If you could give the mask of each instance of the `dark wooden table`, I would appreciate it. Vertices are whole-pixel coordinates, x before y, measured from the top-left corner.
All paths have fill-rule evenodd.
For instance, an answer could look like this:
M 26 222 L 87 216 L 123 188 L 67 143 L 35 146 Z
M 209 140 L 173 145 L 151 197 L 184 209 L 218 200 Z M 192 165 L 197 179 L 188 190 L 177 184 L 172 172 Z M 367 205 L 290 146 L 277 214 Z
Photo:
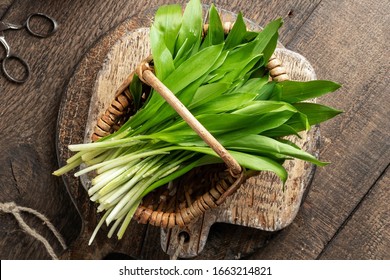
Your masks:
M 239 258 L 262 259 L 390 259 L 390 175 L 389 171 L 390 151 L 389 69 L 390 1 L 335 1 L 327 0 L 235 1 L 215 1 L 216 6 L 236 13 L 242 11 L 245 17 L 261 25 L 279 16 L 284 19 L 280 40 L 286 47 L 302 54 L 313 64 L 319 79 L 330 79 L 342 84 L 343 88 L 336 93 L 322 98 L 320 102 L 340 109 L 345 113 L 321 126 L 321 159 L 333 162 L 325 168 L 318 168 L 307 196 L 294 222 L 282 231 L 273 233 L 233 225 L 217 224 L 212 227 L 206 247 L 197 259 L 230 259 Z M 26 221 L 47 239 L 61 258 L 98 258 L 84 253 L 85 249 L 77 242 L 83 223 L 61 179 L 50 175 L 58 166 L 56 151 L 56 124 L 62 96 L 80 60 L 100 37 L 131 16 L 139 15 L 161 4 L 175 1 L 133 1 L 125 0 L 109 1 L 97 0 L 75 1 L 71 0 L 57 1 L 0 0 L 0 15 L 9 22 L 20 23 L 32 12 L 42 12 L 50 15 L 59 22 L 58 32 L 50 38 L 40 39 L 31 36 L 25 31 L 7 32 L 6 37 L 13 50 L 27 60 L 31 68 L 31 78 L 21 85 L 10 82 L 0 74 L 0 203 L 13 201 L 19 205 L 32 208 L 44 214 L 61 232 L 72 252 L 63 250 L 44 224 L 31 214 L 23 215 Z M 46 259 L 50 258 L 42 244 L 25 233 L 10 213 L 0 213 L 0 259 Z M 160 229 L 150 226 L 135 226 L 142 235 L 136 237 L 134 250 L 126 256 L 111 254 L 108 258 L 166 259 L 170 258 L 160 248 Z

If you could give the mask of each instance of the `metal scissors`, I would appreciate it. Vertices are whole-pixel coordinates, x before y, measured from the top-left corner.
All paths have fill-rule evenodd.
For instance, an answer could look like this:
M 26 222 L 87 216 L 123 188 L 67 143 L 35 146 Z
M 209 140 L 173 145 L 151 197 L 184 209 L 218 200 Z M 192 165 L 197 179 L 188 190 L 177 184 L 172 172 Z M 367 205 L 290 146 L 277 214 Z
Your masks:
M 56 21 L 52 18 L 45 14 L 41 13 L 34 13 L 29 15 L 24 23 L 20 25 L 16 24 L 8 23 L 0 20 L 0 44 L 4 47 L 5 51 L 5 57 L 1 63 L 1 67 L 5 77 L 11 81 L 18 83 L 23 83 L 29 78 L 30 74 L 30 68 L 27 62 L 23 59 L 12 52 L 10 47 L 6 40 L 4 35 L 5 31 L 10 30 L 16 30 L 25 29 L 32 35 L 41 38 L 45 38 L 53 34 L 57 29 L 58 25 Z M 11 60 L 15 60 L 21 64 L 25 71 L 24 76 L 20 78 L 12 75 L 7 66 Z M 31 20 L 34 18 L 41 18 L 51 24 L 51 30 L 44 32 L 33 29 Z

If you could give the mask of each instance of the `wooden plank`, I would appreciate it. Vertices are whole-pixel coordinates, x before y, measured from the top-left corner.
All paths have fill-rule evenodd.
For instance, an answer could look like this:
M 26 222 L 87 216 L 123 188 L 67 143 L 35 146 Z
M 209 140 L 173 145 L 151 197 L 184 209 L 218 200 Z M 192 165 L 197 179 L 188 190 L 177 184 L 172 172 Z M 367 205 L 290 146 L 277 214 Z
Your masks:
M 389 190 L 390 182 L 390 170 L 389 165 L 384 172 L 372 188 L 370 188 L 361 203 L 351 217 L 346 222 L 341 229 L 330 242 L 329 244 L 321 254 L 319 259 L 347 259 L 351 260 L 364 259 L 375 259 L 390 260 L 390 214 L 389 216 L 390 208 L 389 202 L 390 200 L 390 194 Z
M 202 1 L 202 3 L 206 3 L 215 2 L 216 7 L 219 7 L 234 13 L 242 12 L 245 17 L 252 20 L 258 25 L 263 26 L 270 21 L 280 17 L 284 19 L 284 24 L 281 30 L 280 37 L 280 41 L 285 44 L 291 41 L 295 34 L 321 1 L 320 0 L 308 1 L 297 0 L 293 1 L 290 0 L 286 1 L 256 1 L 224 0 L 220 1 Z
M 232 225 L 224 223 L 216 223 L 211 228 L 205 248 L 198 256 L 193 258 L 198 260 L 205 259 L 233 260 L 238 259 L 247 258 L 260 248 L 264 247 L 272 236 L 276 234 L 275 232 L 264 231 L 253 228 L 243 227 L 245 226 Z
M 161 242 L 161 229 L 158 227 L 153 226 L 149 225 L 146 232 L 145 237 L 143 241 L 142 251 L 140 255 L 140 259 L 147 260 L 151 260 L 156 259 L 163 260 L 170 259 L 169 255 L 165 253 L 165 250 L 163 250 Z
M 32 37 L 25 31 L 7 33 L 7 40 L 16 54 L 20 54 L 30 64 L 31 70 L 31 77 L 24 85 L 12 84 L 0 75 L 0 119 L 0 128 L 2 135 L 0 140 L 1 160 L 1 173 L 0 184 L 2 191 L 0 201 L 5 202 L 12 200 L 23 206 L 34 208 L 47 216 L 65 237 L 68 244 L 72 243 L 82 229 L 80 218 L 71 201 L 69 196 L 60 179 L 52 176 L 51 172 L 57 168 L 55 144 L 56 134 L 56 123 L 60 98 L 66 84 L 81 56 L 98 37 L 128 16 L 129 7 L 123 10 L 123 4 L 130 5 L 127 1 L 115 2 L 108 6 L 92 1 L 75 2 L 71 1 L 16 1 L 7 14 L 7 20 L 16 23 L 22 22 L 31 11 L 44 12 L 56 19 L 60 25 L 58 31 L 54 36 L 42 40 Z M 32 259 L 49 258 L 40 242 L 34 240 L 20 230 L 12 216 L 8 214 L 1 214 L 0 250 L 2 259 Z M 40 232 L 48 230 L 31 217 L 25 220 Z M 51 235 L 45 234 L 51 244 L 56 245 L 55 239 Z M 75 254 L 75 258 L 85 258 L 89 256 Z M 122 13 L 122 17 L 114 17 L 110 20 L 110 15 L 116 15 Z M 15 184 L 13 174 L 17 174 L 18 180 Z M 57 245 L 55 249 L 57 254 L 61 253 Z
M 59 227 L 69 243 L 73 241 L 78 231 L 82 230 L 79 218 L 70 204 L 67 192 L 60 180 L 49 175 L 57 166 L 55 144 L 57 115 L 62 93 L 79 61 L 95 41 L 109 30 L 131 15 L 136 15 L 161 4 L 174 1 L 128 1 L 120 0 L 108 3 L 101 0 L 93 1 L 52 0 L 14 1 L 5 18 L 13 22 L 22 22 L 28 14 L 35 11 L 44 12 L 56 19 L 59 24 L 58 32 L 52 37 L 42 40 L 30 36 L 24 31 L 7 34 L 7 39 L 15 52 L 23 56 L 31 66 L 31 77 L 24 85 L 11 84 L 0 74 L 0 130 L 2 134 L 0 141 L 0 150 L 12 154 L 15 149 L 25 150 L 19 147 L 27 144 L 32 153 L 25 153 L 26 157 L 20 157 L 17 172 L 23 172 L 31 161 L 35 162 L 33 155 L 39 154 L 38 167 L 33 175 L 26 173 L 21 188 L 28 190 L 28 195 L 33 201 L 37 186 L 46 186 L 49 191 L 38 205 L 25 203 L 26 195 L 22 196 L 13 191 L 11 195 L 0 194 L 1 201 L 8 199 L 16 200 L 27 206 L 32 206 L 44 213 Z M 320 1 L 265 1 L 261 7 L 254 1 L 225 1 L 216 1 L 217 6 L 236 12 L 242 10 L 245 16 L 254 20 L 260 25 L 278 16 L 285 17 L 285 25 L 282 31 L 282 42 L 288 42 Z M 39 242 L 30 240 L 22 234 L 13 236 L 14 241 L 1 244 L 2 258 L 47 258 Z M 0 184 L 2 188 L 11 182 L 8 178 L 12 178 L 12 171 L 8 164 L 11 156 L 6 156 L 2 162 Z M 12 236 L 11 233 L 18 230 L 14 223 L 10 221 L 8 215 L 0 215 L 6 222 L 1 224 L 3 233 Z M 8 250 L 16 243 L 24 244 L 25 240 L 34 244 L 31 250 L 25 250 L 26 246 L 21 246 L 16 250 Z M 155 242 L 149 241 L 143 246 L 149 246 L 151 251 L 160 242 L 158 237 Z M 104 255 L 85 256 L 80 252 L 74 258 L 90 257 L 95 259 Z M 214 258 L 213 251 L 203 257 Z M 140 257 L 141 252 L 136 250 L 133 255 Z M 49 241 L 56 242 L 48 236 Z M 288 16 L 292 9 L 292 14 Z
M 80 143 L 84 141 L 85 129 L 88 116 L 88 110 L 92 93 L 91 91 L 94 87 L 97 75 L 107 55 L 108 50 L 129 30 L 138 28 L 146 24 L 145 19 L 131 19 L 126 21 L 118 28 L 113 32 L 99 40 L 88 52 L 79 65 L 68 85 L 61 104 L 58 127 L 58 152 L 61 165 L 71 156 L 71 152 L 67 149 L 67 145 L 74 143 Z M 85 225 L 77 241 L 63 258 L 75 258 L 100 259 L 105 257 L 111 253 L 120 253 L 127 254 L 134 258 L 139 258 L 142 251 L 143 241 L 147 227 L 133 223 L 126 235 L 120 242 L 114 237 L 110 239 L 107 238 L 108 231 L 106 225 L 100 230 L 91 246 L 87 245 L 90 238 L 100 218 L 96 213 L 96 206 L 90 202 L 87 194 L 79 179 L 70 174 L 63 175 L 63 177 L 70 194 L 74 200 Z
M 0 20 L 4 20 L 7 10 L 10 8 L 14 1 L 12 0 L 3 0 L 0 4 Z
M 321 102 L 345 110 L 344 114 L 333 121 L 323 125 L 321 130 L 324 144 L 320 155 L 320 159 L 333 161 L 331 165 L 318 169 L 310 192 L 295 222 L 275 238 L 263 249 L 254 254 L 252 258 L 281 259 L 316 259 L 339 228 L 349 217 L 361 200 L 389 163 L 390 153 L 389 135 L 390 131 L 389 115 L 388 82 L 387 70 L 389 65 L 384 27 L 388 21 L 390 4 L 368 1 L 351 2 L 347 1 L 322 1 L 318 8 L 312 15 L 288 47 L 305 55 L 313 64 L 319 77 L 338 81 L 343 84 L 343 89 L 337 94 L 323 98 Z M 369 223 L 366 231 L 370 232 L 376 225 Z M 390 232 L 385 232 L 383 238 L 387 239 Z M 356 24 L 364 21 L 364 25 Z M 363 254 L 360 258 L 366 258 Z
M 41 156 L 37 152 L 34 146 L 30 144 L 13 143 L 6 149 L 1 148 L 0 159 L 0 175 L 1 203 L 6 203 L 13 202 L 20 206 L 31 208 L 46 216 L 48 220 L 52 222 L 67 241 L 69 243 L 75 240 L 79 233 L 81 221 L 66 191 L 62 191 L 51 187 L 58 181 L 47 172 Z M 0 259 L 45 259 L 50 258 L 43 245 L 22 230 L 12 214 L 0 212 Z M 33 215 L 21 211 L 21 215 L 27 224 L 34 229 L 45 238 L 49 240 L 56 254 L 60 255 L 63 250 L 59 243 L 51 232 L 42 221 Z
M 2 90 L 5 94 L 2 113 L 6 116 L 17 112 L 26 126 L 25 135 L 32 135 L 36 133 L 33 124 L 41 128 L 40 135 L 47 136 L 46 132 L 53 131 L 59 100 L 63 85 L 69 78 L 76 64 L 89 47 L 98 37 L 130 15 L 139 13 L 166 2 L 162 1 L 150 2 L 146 5 L 137 1 L 116 1 L 109 6 L 100 4 L 95 1 L 60 1 L 18 1 L 6 17 L 10 20 L 21 21 L 32 10 L 37 10 L 49 14 L 59 22 L 58 32 L 53 37 L 43 40 L 29 38 L 27 34 L 14 33 L 10 39 L 24 53 L 27 60 L 33 62 L 32 75 L 38 79 L 35 84 L 27 84 L 19 86 L 5 82 Z M 217 5 L 223 8 L 229 8 L 234 11 L 242 10 L 247 17 L 256 19 L 256 23 L 266 23 L 274 14 L 285 15 L 290 11 L 285 7 L 292 7 L 303 14 L 309 13 L 316 3 L 306 4 L 306 1 L 292 1 L 288 3 L 266 3 L 259 9 L 258 4 L 252 2 L 238 1 L 216 1 Z M 283 34 L 296 31 L 303 21 L 295 13 L 296 17 L 291 17 L 290 22 L 294 21 L 294 30 L 284 29 Z M 6 126 L 3 131 L 9 140 L 16 136 L 15 131 Z M 18 96 L 13 93 L 17 90 L 32 94 L 24 94 L 24 106 L 16 106 L 21 105 Z M 50 98 L 43 94 L 33 94 L 37 92 L 52 92 Z M 26 39 L 34 41 L 34 45 L 24 43 Z M 47 144 L 40 149 L 46 152 Z M 60 46 L 52 49 L 48 46 Z M 31 106 L 37 103 L 42 106 Z M 49 137 L 41 137 L 45 139 L 53 139 Z M 34 121 L 29 116 L 35 116 Z M 47 154 L 53 154 L 50 149 Z

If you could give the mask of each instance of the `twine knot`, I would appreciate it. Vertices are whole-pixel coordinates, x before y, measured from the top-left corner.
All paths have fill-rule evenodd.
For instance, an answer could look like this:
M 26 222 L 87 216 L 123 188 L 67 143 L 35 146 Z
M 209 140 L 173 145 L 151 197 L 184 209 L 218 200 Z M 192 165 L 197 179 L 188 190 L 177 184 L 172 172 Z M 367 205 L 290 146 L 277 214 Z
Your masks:
M 15 203 L 13 202 L 8 202 L 6 203 L 1 203 L 0 206 L 0 210 L 4 212 L 5 213 L 13 213 L 15 210 L 15 212 L 19 212 L 19 211 Z
M 23 211 L 32 214 L 41 220 L 42 220 L 45 225 L 50 229 L 57 239 L 61 245 L 64 250 L 67 248 L 66 244 L 62 236 L 50 221 L 44 215 L 37 211 L 31 208 L 19 206 L 15 202 L 11 201 L 11 202 L 0 203 L 0 211 L 11 214 L 14 216 L 22 230 L 36 239 L 42 243 L 45 247 L 48 253 L 53 259 L 57 260 L 58 258 L 49 242 L 40 234 L 28 225 L 24 220 L 20 212 Z

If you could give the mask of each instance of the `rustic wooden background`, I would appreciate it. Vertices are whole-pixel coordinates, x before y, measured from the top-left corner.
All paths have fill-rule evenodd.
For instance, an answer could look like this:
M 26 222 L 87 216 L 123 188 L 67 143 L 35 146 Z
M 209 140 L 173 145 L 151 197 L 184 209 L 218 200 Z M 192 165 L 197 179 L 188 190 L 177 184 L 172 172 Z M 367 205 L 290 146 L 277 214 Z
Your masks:
M 331 165 L 317 170 L 309 192 L 294 222 L 287 229 L 273 233 L 233 225 L 217 224 L 212 227 L 206 247 L 198 259 L 229 259 L 240 258 L 263 259 L 390 259 L 390 186 L 389 161 L 390 107 L 388 91 L 390 2 L 364 0 L 360 1 L 346 0 L 342 1 L 320 0 L 248 1 L 215 1 L 216 6 L 236 13 L 242 11 L 245 17 L 261 25 L 277 17 L 284 17 L 280 40 L 286 47 L 302 54 L 311 62 L 320 79 L 331 79 L 344 85 L 337 93 L 320 99 L 322 103 L 344 110 L 344 114 L 321 126 L 321 159 L 331 161 Z M 61 179 L 52 176 L 51 172 L 58 167 L 56 151 L 56 124 L 62 96 L 80 60 L 100 37 L 131 16 L 139 16 L 161 4 L 175 1 L 118 1 L 88 0 L 84 1 L 0 0 L 0 15 L 4 21 L 20 23 L 32 12 L 43 12 L 55 18 L 59 24 L 58 32 L 50 38 L 40 39 L 30 36 L 26 31 L 6 32 L 6 38 L 13 50 L 27 60 L 31 68 L 31 77 L 24 85 L 18 85 L 10 82 L 0 75 L 0 203 L 14 201 L 19 205 L 33 208 L 46 215 L 61 232 L 69 246 L 75 243 L 82 229 L 82 222 Z M 0 213 L 0 259 L 45 259 L 49 258 L 42 244 L 24 233 L 11 214 Z M 136 236 L 138 245 L 131 254 L 118 256 L 114 252 L 106 258 L 168 259 L 167 255 L 160 248 L 160 229 L 150 226 L 138 226 L 143 235 Z M 72 248 L 78 252 L 64 252 L 44 225 L 32 215 L 23 215 L 27 222 L 50 241 L 58 255 L 64 258 L 94 258 L 83 254 L 83 248 Z M 0 58 L 5 52 L 0 48 Z

